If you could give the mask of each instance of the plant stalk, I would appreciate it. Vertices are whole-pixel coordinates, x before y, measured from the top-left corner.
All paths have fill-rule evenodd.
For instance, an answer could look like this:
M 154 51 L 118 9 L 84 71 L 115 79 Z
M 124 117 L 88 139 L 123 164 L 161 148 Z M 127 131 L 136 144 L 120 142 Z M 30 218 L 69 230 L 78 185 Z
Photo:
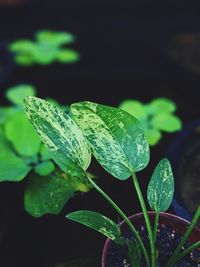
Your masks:
M 159 213 L 157 210 L 156 213 L 154 224 L 153 237 L 155 246 L 156 248 L 156 244 L 157 232 L 159 218 Z
M 180 256 L 178 256 L 183 246 L 187 240 L 191 233 L 194 227 L 198 221 L 200 217 L 200 205 L 195 213 L 193 218 L 190 224 L 181 240 L 179 244 L 170 258 L 166 266 L 167 267 L 172 267 L 176 261 L 177 256 L 178 257 Z
M 150 265 L 148 255 L 145 247 L 142 240 L 141 239 L 137 231 L 129 219 L 125 214 L 111 198 L 95 183 L 92 179 L 87 176 L 88 179 L 94 188 L 109 202 L 112 206 L 120 215 L 126 222 L 127 224 L 130 228 L 135 237 L 140 244 L 142 250 L 148 267 L 150 267 Z
M 156 251 L 154 243 L 153 234 L 151 225 L 150 220 L 148 214 L 147 208 L 142 194 L 137 178 L 135 173 L 133 173 L 132 176 L 133 182 L 139 199 L 140 203 L 144 216 L 144 217 L 146 224 L 149 237 L 151 252 L 151 259 L 152 267 L 156 267 Z

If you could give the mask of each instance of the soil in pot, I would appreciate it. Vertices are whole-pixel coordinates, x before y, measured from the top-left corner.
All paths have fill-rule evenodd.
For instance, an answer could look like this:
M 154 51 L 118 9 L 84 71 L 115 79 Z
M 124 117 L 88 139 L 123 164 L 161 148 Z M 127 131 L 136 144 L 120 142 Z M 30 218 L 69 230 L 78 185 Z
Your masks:
M 173 219 L 171 223 L 170 220 L 164 220 L 162 218 L 158 228 L 157 239 L 156 243 L 157 251 L 157 267 L 164 267 L 167 263 L 170 257 L 174 251 L 181 239 L 183 234 L 183 225 L 179 230 L 177 222 L 174 224 Z M 107 248 L 107 252 L 104 247 L 104 254 L 103 263 L 102 267 L 131 267 L 131 266 L 128 254 L 128 250 L 127 246 L 122 247 L 114 243 L 115 242 L 108 241 L 106 246 Z M 200 249 L 196 249 L 183 259 L 179 263 L 178 261 L 174 267 L 200 267 Z M 145 223 L 140 224 L 135 225 L 147 249 L 148 254 L 150 255 L 150 247 Z M 133 239 L 133 235 L 129 228 L 123 229 L 123 224 L 122 226 L 123 236 L 128 239 Z M 182 251 L 188 248 L 192 244 L 192 240 L 188 240 L 185 244 L 182 249 Z M 145 267 L 146 265 L 144 259 L 144 257 L 142 257 L 141 267 Z M 200 237 L 200 230 L 199 235 Z

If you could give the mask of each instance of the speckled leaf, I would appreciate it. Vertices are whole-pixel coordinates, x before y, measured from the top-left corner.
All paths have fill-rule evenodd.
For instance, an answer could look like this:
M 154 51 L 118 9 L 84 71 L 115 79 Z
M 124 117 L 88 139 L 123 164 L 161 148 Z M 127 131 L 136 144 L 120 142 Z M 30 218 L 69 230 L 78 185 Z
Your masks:
M 32 156 L 36 155 L 39 151 L 41 143 L 40 139 L 36 133 L 33 127 L 27 118 L 27 117 L 24 111 L 22 111 L 24 110 L 13 113 L 6 122 L 5 125 L 5 134 L 7 138 L 12 144 L 17 153 L 23 156 Z
M 48 176 L 42 177 L 34 175 L 29 178 L 25 191 L 24 202 L 26 211 L 30 213 L 33 217 L 40 217 L 46 214 L 59 214 L 68 200 L 74 195 L 74 189 L 68 184 L 66 180 L 61 177 L 55 176 Z
M 76 211 L 66 215 L 66 218 L 79 223 L 97 231 L 119 244 L 123 244 L 123 241 L 121 235 L 119 226 L 113 221 L 110 219 L 99 213 L 91 211 L 83 210 L 79 210 L 81 211 Z
M 30 120 L 33 125 L 36 129 L 41 138 L 51 152 L 53 160 L 55 161 L 64 172 L 75 175 L 80 175 L 81 171 L 87 169 L 90 163 L 91 159 L 91 153 L 86 140 L 82 132 L 68 114 L 59 108 L 54 106 L 46 101 L 35 97 L 26 97 L 25 100 L 25 109 Z
M 174 179 L 170 163 L 168 159 L 164 158 L 158 164 L 154 171 L 148 186 L 147 195 L 148 201 L 150 206 L 152 210 L 160 212 L 163 212 L 167 210 L 172 202 L 174 190 Z
M 142 127 L 138 120 L 123 110 L 90 102 L 82 102 L 71 105 L 71 110 L 79 126 L 83 131 L 88 140 L 92 150 L 92 152 L 95 157 L 105 169 L 115 177 L 119 179 L 124 180 L 130 177 L 131 173 L 139 171 L 145 168 L 149 161 L 149 148 L 147 140 L 144 136 L 144 132 Z

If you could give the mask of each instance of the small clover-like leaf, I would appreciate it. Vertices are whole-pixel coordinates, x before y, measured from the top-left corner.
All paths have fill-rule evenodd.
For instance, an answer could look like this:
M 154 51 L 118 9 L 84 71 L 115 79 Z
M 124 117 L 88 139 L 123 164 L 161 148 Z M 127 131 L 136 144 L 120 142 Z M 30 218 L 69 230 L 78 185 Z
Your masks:
M 145 118 L 149 115 L 148 114 L 145 108 L 145 107 L 141 102 L 136 100 L 131 100 L 132 99 L 128 100 L 125 100 L 120 104 L 119 109 L 120 107 L 123 111 L 124 110 L 129 113 L 133 116 L 139 120 L 147 119 Z
M 69 49 L 61 49 L 57 51 L 57 55 L 56 57 L 59 62 L 64 63 L 73 63 L 78 61 L 79 59 L 79 55 L 76 51 Z
M 146 108 L 150 114 L 155 115 L 153 114 L 166 113 L 172 113 L 176 111 L 176 105 L 172 100 L 165 98 L 157 98 L 153 100 L 147 105 L 146 104 Z
M 153 117 L 151 121 L 152 126 L 156 129 L 161 130 L 167 132 L 174 132 L 180 130 L 182 128 L 182 124 L 180 119 L 177 116 L 170 114 L 161 113 Z
M 124 242 L 121 236 L 120 229 L 118 225 L 115 222 L 101 214 L 96 212 L 84 210 L 79 210 L 81 211 L 76 211 L 66 215 L 66 218 L 79 223 L 90 228 L 99 232 L 109 238 L 113 241 L 119 244 L 123 244 Z
M 23 179 L 24 179 L 31 169 L 31 167 L 26 164 L 23 160 L 15 155 L 10 148 L 3 136 L 1 134 L 0 139 L 0 181 L 20 181 Z
M 81 103 L 76 103 L 71 106 L 71 110 L 76 121 L 79 126 L 88 140 L 90 146 L 95 157 L 104 168 L 115 177 L 122 180 L 127 179 L 134 172 L 140 171 L 145 168 L 149 161 L 149 147 L 146 139 L 144 136 L 144 130 L 138 120 L 123 110 L 90 102 L 79 102 Z
M 152 210 L 159 212 L 163 212 L 167 210 L 172 202 L 174 190 L 174 179 L 170 163 L 168 159 L 164 158 L 158 164 L 154 171 L 148 186 L 147 195 L 148 201 L 150 206 Z
M 152 129 L 148 128 L 145 131 L 145 135 L 149 144 L 149 145 L 153 146 L 157 144 L 161 138 L 162 136 L 161 132 L 159 130 L 151 128 Z
M 46 176 L 51 174 L 54 171 L 55 167 L 54 163 L 51 161 L 46 161 L 39 163 L 34 169 L 34 171 L 38 174 L 42 176 Z
M 35 97 L 26 97 L 25 100 L 25 109 L 30 120 L 48 149 L 51 153 L 53 159 L 63 171 L 72 175 L 79 175 L 83 173 L 88 167 L 90 163 L 91 159 L 91 153 L 86 140 L 82 132 L 72 118 L 65 112 L 59 108 L 54 106 L 46 101 Z
M 12 144 L 14 148 L 20 155 L 25 156 L 32 156 L 37 154 L 40 148 L 41 142 L 40 138 L 39 138 L 30 122 L 29 121 L 24 111 L 20 111 L 13 113 L 5 123 L 5 133 L 6 137 Z
M 36 175 L 32 175 L 28 180 L 27 186 L 26 186 L 24 199 L 26 211 L 35 217 L 40 217 L 46 214 L 53 214 L 58 215 L 66 203 L 74 194 L 74 189 L 67 182 L 63 177 L 55 176 L 56 175 L 51 176 L 47 176 L 41 177 Z
M 75 38 L 71 33 L 67 32 L 58 32 L 47 30 L 41 30 L 36 33 L 36 40 L 41 43 L 45 43 L 50 44 L 56 46 L 60 46 L 65 44 L 69 44 L 73 42 L 74 42 Z
M 24 98 L 27 96 L 34 96 L 36 92 L 35 88 L 31 85 L 27 84 L 20 84 L 16 86 L 14 86 L 10 88 L 6 91 L 6 95 L 7 99 L 13 103 L 14 104 L 18 105 L 22 105 L 23 103 Z

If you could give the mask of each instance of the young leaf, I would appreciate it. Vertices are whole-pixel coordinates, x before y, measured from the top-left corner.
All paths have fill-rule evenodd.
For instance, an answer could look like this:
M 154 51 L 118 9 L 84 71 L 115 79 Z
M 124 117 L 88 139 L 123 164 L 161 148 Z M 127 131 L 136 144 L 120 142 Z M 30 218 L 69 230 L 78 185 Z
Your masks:
M 55 167 L 54 163 L 51 161 L 45 161 L 41 163 L 36 166 L 35 169 L 34 169 L 36 173 L 42 176 L 46 176 L 51 174 L 54 171 Z
M 18 157 L 11 151 L 9 147 L 5 142 L 5 139 L 4 141 L 2 135 L 0 138 L 0 181 L 19 181 L 26 177 L 26 176 L 29 172 L 31 169 L 23 160 Z
M 36 175 L 32 175 L 28 180 L 27 186 L 26 186 L 24 199 L 25 207 L 26 211 L 35 217 L 40 217 L 46 214 L 53 214 L 58 215 L 66 203 L 74 194 L 74 189 L 62 177 L 56 176 L 49 176 L 41 177 Z
M 182 128 L 182 124 L 180 119 L 176 116 L 174 115 L 161 113 L 153 117 L 151 123 L 154 128 L 168 132 L 174 132 L 180 130 Z
M 26 84 L 21 84 L 10 88 L 6 91 L 6 95 L 7 99 L 13 103 L 14 104 L 18 105 L 22 105 L 23 103 L 24 98 L 27 96 L 34 96 L 35 94 L 35 89 L 32 85 Z
M 145 135 L 149 144 L 149 145 L 153 146 L 157 144 L 161 138 L 162 135 L 160 131 L 155 129 L 146 129 L 145 131 Z
M 66 215 L 66 218 L 84 225 L 92 229 L 97 231 L 119 244 L 123 244 L 124 241 L 122 239 L 119 226 L 113 221 L 110 219 L 99 213 L 91 211 L 83 210 L 79 211 L 76 211 Z
M 148 201 L 150 206 L 152 210 L 159 212 L 163 212 L 167 210 L 172 202 L 174 190 L 174 179 L 170 163 L 167 158 L 163 158 L 158 164 L 154 171 L 148 186 L 147 195 Z
M 131 240 L 127 240 L 126 242 L 128 247 L 129 257 L 131 265 L 132 266 L 137 267 L 141 267 L 141 259 L 142 253 L 140 245 L 135 239 Z
M 127 99 L 129 100 L 124 100 L 120 105 L 119 107 L 123 110 L 127 112 L 139 120 L 144 119 L 148 116 L 148 114 L 145 108 L 144 104 L 143 104 L 140 102 L 136 100 L 135 100 Z
M 45 144 L 50 151 L 53 159 L 59 166 L 63 171 L 72 175 L 78 175 L 82 174 L 82 170 L 86 170 L 90 164 L 91 158 L 91 153 L 86 140 L 82 132 L 77 125 L 67 113 L 63 111 L 59 108 L 54 106 L 46 101 L 35 97 L 25 97 L 25 109 L 30 120 Z
M 16 112 L 6 121 L 5 126 L 5 134 L 7 138 L 12 144 L 14 148 L 20 155 L 25 156 L 32 156 L 36 155 L 39 151 L 41 143 L 40 139 L 36 133 L 33 127 L 27 118 L 27 117 L 24 111 L 18 111 L 20 112 Z
M 78 61 L 79 59 L 79 54 L 75 51 L 71 49 L 60 49 L 59 51 L 58 49 L 57 55 L 56 57 L 59 62 L 64 63 L 73 63 Z
M 52 157 L 51 153 L 46 147 L 44 144 L 42 144 L 40 150 L 40 152 L 41 160 L 44 161 L 52 159 Z
M 148 109 L 149 113 L 155 115 L 153 114 L 166 113 L 172 113 L 176 111 L 176 104 L 172 101 L 170 99 L 164 98 L 157 98 L 150 102 L 146 107 Z
M 145 168 L 149 161 L 149 147 L 146 139 L 144 136 L 144 132 L 142 126 L 136 119 L 126 112 L 120 109 L 119 109 L 90 102 L 83 102 L 79 103 L 76 103 L 71 106 L 71 110 L 77 123 L 84 133 L 91 147 L 93 153 L 95 157 L 105 169 L 115 177 L 119 179 L 124 180 L 130 176 L 132 172 L 136 172 Z

